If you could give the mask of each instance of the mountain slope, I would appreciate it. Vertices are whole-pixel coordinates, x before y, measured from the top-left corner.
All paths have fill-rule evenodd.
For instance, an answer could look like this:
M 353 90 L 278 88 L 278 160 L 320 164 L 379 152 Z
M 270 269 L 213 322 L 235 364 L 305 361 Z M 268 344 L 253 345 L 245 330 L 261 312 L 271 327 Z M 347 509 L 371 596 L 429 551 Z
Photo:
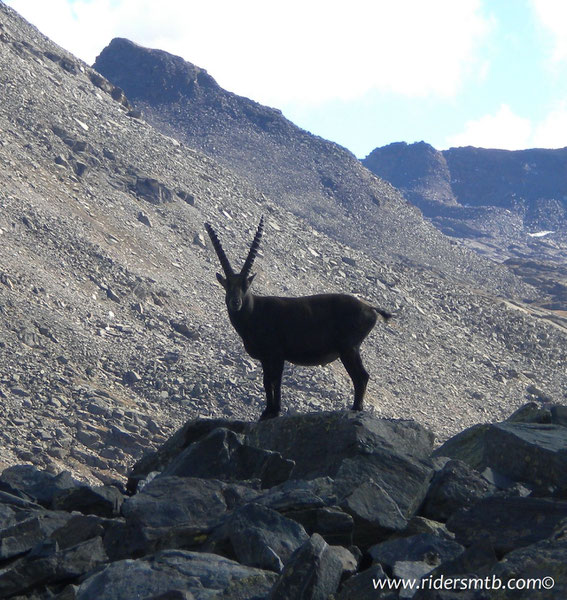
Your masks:
M 433 228 L 386 182 L 371 175 L 350 152 L 339 146 L 302 130 L 285 119 L 280 112 L 223 90 L 206 71 L 164 51 L 143 48 L 123 38 L 113 40 L 98 56 L 94 68 L 123 90 L 134 105 L 143 110 L 144 118 L 161 131 L 207 154 L 246 178 L 281 206 L 304 218 L 317 229 L 344 243 L 363 249 L 379 260 L 404 260 L 435 269 L 448 277 L 468 282 L 496 293 L 520 296 L 529 295 L 529 291 L 510 275 L 508 270 L 490 267 L 476 255 L 456 248 Z
M 298 216 L 230 168 L 160 132 L 139 118 L 122 92 L 89 67 L 47 39 L 0 2 L 0 245 L 0 466 L 30 461 L 55 473 L 65 469 L 94 482 L 119 478 L 144 451 L 154 447 L 190 416 L 257 419 L 264 405 L 260 365 L 249 359 L 227 319 L 222 292 L 215 279 L 217 258 L 203 236 L 203 222 L 213 222 L 235 267 L 244 258 L 261 214 L 267 222 L 254 285 L 258 293 L 296 295 L 327 291 L 349 291 L 398 314 L 391 326 L 378 325 L 361 348 L 370 376 L 367 409 L 383 416 L 418 419 L 443 438 L 473 422 L 501 418 L 530 396 L 563 400 L 567 341 L 565 331 L 524 306 L 463 286 L 420 265 L 382 258 L 336 240 Z M 346 408 L 351 402 L 352 386 L 340 363 L 317 369 L 288 367 L 284 373 L 283 404 L 285 412 Z M 406 205 L 397 192 L 358 167 L 360 173 L 393 196 L 378 199 L 384 227 L 394 227 L 397 209 Z M 418 211 L 403 209 L 400 218 L 420 219 Z M 432 233 L 441 250 L 450 246 L 441 234 Z M 417 234 L 433 231 L 430 225 L 418 225 Z M 396 228 L 384 232 L 392 239 L 398 235 Z M 353 216 L 353 227 L 360 227 L 360 217 Z

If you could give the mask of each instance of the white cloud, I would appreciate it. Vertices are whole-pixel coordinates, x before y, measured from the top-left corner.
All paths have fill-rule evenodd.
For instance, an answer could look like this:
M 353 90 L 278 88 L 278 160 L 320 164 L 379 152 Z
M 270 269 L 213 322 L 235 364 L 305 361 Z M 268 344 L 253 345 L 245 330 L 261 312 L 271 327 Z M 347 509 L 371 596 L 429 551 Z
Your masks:
M 448 138 L 445 147 L 472 146 L 476 147 L 515 150 L 530 148 L 562 148 L 567 146 L 567 102 L 558 103 L 541 121 L 533 121 L 514 113 L 508 105 L 504 104 L 495 112 L 467 122 L 462 132 Z
M 567 3 L 563 0 L 531 0 L 532 7 L 536 16 L 546 32 L 553 49 L 551 56 L 553 62 L 557 63 L 567 61 Z
M 560 148 L 567 147 L 567 102 L 562 102 L 549 112 L 543 121 L 537 124 L 534 131 L 531 144 L 533 147 L 550 148 Z
M 208 70 L 223 87 L 265 103 L 281 106 L 288 102 L 318 103 L 330 99 L 351 100 L 374 90 L 416 97 L 436 96 L 451 97 L 457 93 L 468 74 L 482 66 L 475 62 L 479 46 L 490 30 L 490 21 L 482 14 L 481 0 L 352 0 L 348 3 L 336 0 L 288 0 L 276 3 L 257 0 L 203 2 L 199 0 L 53 0 L 7 0 L 11 5 L 62 46 L 90 63 L 113 36 L 127 37 L 143 45 L 168 50 Z
M 502 104 L 497 112 L 467 122 L 463 131 L 456 135 L 449 137 L 446 147 L 470 146 L 514 150 L 526 148 L 530 146 L 533 131 L 533 127 L 530 120 L 515 114 L 508 105 Z

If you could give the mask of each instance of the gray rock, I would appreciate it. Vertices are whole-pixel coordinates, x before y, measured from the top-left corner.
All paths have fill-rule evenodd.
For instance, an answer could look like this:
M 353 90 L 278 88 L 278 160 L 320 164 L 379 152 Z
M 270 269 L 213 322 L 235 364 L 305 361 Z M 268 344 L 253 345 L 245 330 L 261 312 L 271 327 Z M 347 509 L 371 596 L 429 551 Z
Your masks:
M 129 482 L 130 489 L 148 472 L 165 468 L 164 474 L 241 478 L 261 477 L 263 486 L 274 485 L 290 476 L 296 479 L 314 479 L 331 476 L 334 480 L 324 499 L 314 496 L 311 490 L 293 490 L 293 484 L 279 499 L 284 501 L 278 508 L 274 495 L 266 505 L 283 512 L 297 509 L 288 493 L 303 496 L 303 508 L 336 507 L 353 518 L 353 544 L 368 546 L 405 527 L 421 503 L 426 493 L 432 471 L 428 457 L 432 449 L 432 436 L 416 423 L 382 420 L 363 413 L 340 412 L 299 415 L 251 424 L 221 421 L 190 422 L 154 455 L 143 459 L 135 468 Z M 349 527 L 343 517 L 344 532 Z M 295 465 L 290 475 L 291 460 Z M 223 427 L 215 432 L 215 425 Z M 337 512 L 333 517 L 342 518 Z M 239 437 L 238 430 L 245 436 Z
M 515 411 L 515 412 L 506 419 L 506 422 L 527 423 L 551 423 L 552 421 L 551 409 L 543 407 L 538 402 L 529 402 Z
M 518 599 L 533 600 L 545 600 L 549 598 L 567 598 L 567 540 L 564 536 L 557 539 L 550 539 L 510 552 L 492 570 L 491 575 L 497 577 L 503 582 L 507 582 L 511 579 L 533 580 L 532 589 L 516 590 L 500 590 L 492 596 L 496 600 Z M 534 585 L 539 586 L 533 589 Z
M 67 549 L 59 550 L 57 543 L 51 541 L 36 546 L 32 552 L 23 558 L 19 559 L 0 571 L 0 596 L 5 597 L 25 593 L 37 586 L 75 579 L 91 571 L 108 560 L 103 547 L 101 538 L 97 537 Z
M 187 422 L 157 450 L 148 453 L 134 465 L 129 475 L 127 489 L 131 492 L 135 491 L 139 481 L 143 480 L 151 472 L 162 471 L 186 448 L 207 436 L 215 429 L 224 427 L 238 433 L 246 432 L 253 424 L 242 421 L 232 421 L 225 419 L 194 419 Z M 172 362 L 178 360 L 178 354 L 170 353 Z
M 189 327 L 186 323 L 174 320 L 171 320 L 170 323 L 173 329 L 188 339 L 193 340 L 198 339 L 199 335 L 195 330 Z
M 8 505 L 0 503 L 0 531 L 5 529 L 11 526 L 16 523 L 16 511 Z M 3 500 L 0 496 L 0 502 Z
M 151 222 L 148 216 L 142 211 L 140 211 L 137 216 L 137 220 L 148 227 L 152 227 Z
M 337 600 L 374 600 L 378 599 L 387 600 L 393 600 L 398 598 L 397 592 L 393 591 L 389 591 L 386 584 L 384 591 L 379 588 L 377 582 L 382 581 L 386 583 L 389 579 L 379 564 L 376 564 L 358 574 L 351 577 L 344 582 L 340 588 L 339 592 L 336 596 Z
M 131 189 L 137 196 L 153 204 L 158 205 L 173 201 L 173 193 L 166 185 L 154 178 L 142 177 L 136 177 L 136 181 L 132 184 Z
M 479 471 L 489 467 L 513 480 L 530 484 L 539 487 L 550 487 L 567 491 L 567 437 L 563 426 L 550 424 L 503 422 L 504 423 L 476 425 L 452 438 L 435 451 L 435 455 L 460 459 Z
M 195 198 L 194 195 L 184 190 L 178 190 L 176 193 L 178 197 L 184 201 L 188 204 L 192 206 L 194 206 L 195 202 Z
M 132 385 L 140 381 L 141 381 L 142 377 L 135 371 L 131 370 L 124 373 L 122 378 L 124 383 L 127 385 Z
M 333 505 L 337 503 L 337 497 L 334 490 L 334 481 L 328 477 L 323 477 L 310 480 L 291 479 L 262 493 L 256 501 L 257 502 L 285 514 L 303 510 L 310 510 Z
M 195 234 L 193 238 L 193 244 L 194 244 L 202 248 L 206 248 L 206 244 L 204 236 L 200 233 L 195 233 Z
M 194 600 L 194 596 L 189 591 L 175 590 L 171 590 L 162 594 L 155 595 L 150 598 L 144 600 Z
M 259 493 L 244 486 L 214 480 L 169 476 L 161 476 L 154 479 L 139 493 L 127 499 L 122 506 L 122 514 L 128 520 L 132 520 L 143 526 L 158 528 L 184 525 L 206 526 L 212 522 L 216 523 L 218 519 L 237 506 L 253 500 Z
M 79 429 L 75 437 L 78 441 L 88 448 L 93 449 L 100 445 L 101 440 L 99 436 L 96 432 L 83 429 Z
M 409 536 L 421 534 L 431 534 L 437 537 L 447 539 L 453 540 L 455 536 L 452 532 L 449 532 L 445 524 L 419 516 L 415 516 L 410 521 L 408 525 L 401 535 L 405 536 Z
M 106 294 L 109 299 L 117 303 L 121 303 L 121 297 L 113 288 L 109 287 L 107 288 L 106 289 Z
M 464 547 L 458 543 L 429 534 L 419 534 L 413 536 L 388 540 L 371 547 L 369 553 L 373 560 L 381 564 L 388 572 L 392 573 L 397 562 L 419 562 L 426 563 L 430 570 L 449 560 L 453 560 L 464 551 Z
M 560 425 L 567 427 L 567 406 L 563 405 L 556 405 L 552 406 L 550 410 L 552 423 Z
M 245 480 L 259 478 L 262 482 L 262 487 L 271 487 L 288 479 L 294 467 L 293 461 L 283 459 L 279 453 L 248 446 L 243 443 L 244 437 L 228 429 L 220 428 L 214 430 L 204 439 L 194 443 L 179 454 L 162 473 L 168 475 L 190 477 L 213 478 L 230 481 Z
M 15 465 L 4 470 L 0 476 L 0 484 L 7 485 L 13 490 L 17 490 L 22 492 L 28 497 L 48 508 L 52 506 L 54 496 L 64 490 L 71 489 L 80 485 L 72 476 L 70 472 L 64 471 L 56 475 L 43 471 L 32 465 Z
M 455 559 L 447 561 L 427 574 L 428 584 L 424 586 L 412 597 L 416 600 L 469 600 L 483 600 L 488 597 L 493 598 L 491 590 L 490 596 L 485 596 L 482 592 L 454 590 L 446 591 L 438 587 L 443 585 L 443 581 L 461 579 L 475 580 L 491 577 L 490 573 L 498 561 L 491 544 L 484 541 L 469 547 Z
M 401 581 L 410 582 L 419 582 L 424 576 L 428 574 L 433 570 L 432 565 L 424 561 L 400 561 L 394 564 L 392 571 L 393 578 Z M 398 596 L 401 599 L 405 599 L 414 597 L 416 590 L 410 587 L 406 588 L 402 587 L 399 591 Z
M 498 553 L 506 553 L 520 547 L 532 544 L 551 536 L 567 518 L 567 502 L 543 498 L 501 497 L 491 497 L 480 501 L 471 508 L 458 510 L 447 522 L 447 528 L 455 533 L 457 542 L 467 546 L 480 541 L 490 542 Z
M 309 479 L 321 476 L 330 476 L 335 480 L 334 489 L 338 506 L 354 518 L 354 544 L 367 546 L 406 526 L 408 520 L 418 508 L 426 494 L 432 470 L 428 457 L 432 449 L 432 435 L 413 422 L 380 420 L 363 413 L 340 412 L 292 416 L 258 423 L 246 437 L 248 443 L 277 451 L 296 462 L 292 477 Z
M 89 515 L 97 515 L 103 517 L 113 517 L 120 514 L 120 508 L 124 499 L 122 493 L 114 486 L 107 486 L 92 487 L 84 485 L 58 493 L 54 499 L 53 504 L 54 508 L 70 512 L 76 511 Z
M 261 421 L 253 425 L 246 437 L 247 444 L 279 452 L 285 457 L 295 461 L 294 478 L 310 479 L 321 476 L 336 476 L 344 460 L 362 456 L 371 459 L 376 455 L 386 457 L 389 448 L 392 454 L 397 454 L 402 461 L 414 459 L 418 462 L 423 461 L 429 466 L 427 460 L 433 448 L 433 435 L 415 422 L 379 419 L 365 412 L 341 411 L 343 412 L 323 412 L 280 417 L 276 419 Z
M 59 548 L 63 550 L 70 547 L 75 546 L 93 538 L 100 537 L 104 539 L 108 531 L 117 523 L 123 522 L 118 519 L 108 519 L 92 515 L 84 515 L 74 513 L 66 523 L 51 533 L 49 539 L 57 543 Z M 106 539 L 105 541 L 105 551 L 106 549 Z
M 336 551 L 334 547 L 327 544 L 319 534 L 315 534 L 296 550 L 286 565 L 281 575 L 271 591 L 270 600 L 287 600 L 291 598 L 299 600 L 325 600 L 337 591 L 340 582 L 343 575 L 344 561 L 342 552 Z M 356 562 L 353 556 L 352 561 Z
M 476 471 L 464 462 L 457 460 L 451 460 L 444 466 L 442 470 L 436 473 L 432 481 L 420 512 L 426 517 L 438 521 L 446 521 L 457 509 L 469 507 L 479 500 L 495 493 L 497 489 Z
M 317 533 L 323 537 L 328 544 L 348 547 L 353 544 L 354 521 L 351 515 L 345 512 L 338 507 L 330 506 L 308 508 L 286 511 L 285 515 L 303 525 L 308 534 Z
M 241 564 L 281 572 L 283 566 L 289 559 L 292 553 L 304 543 L 309 537 L 302 526 L 272 510 L 257 504 L 250 503 L 234 511 L 222 529 L 224 534 L 229 540 L 236 558 Z
M 244 600 L 261 597 L 266 597 L 277 576 L 272 573 L 249 567 L 245 567 L 233 561 L 213 554 L 173 550 L 168 550 L 143 559 L 117 561 L 83 581 L 77 592 L 76 600 L 92 600 L 104 598 L 106 600 L 130 600 L 134 598 L 149 598 L 163 594 L 177 592 L 190 592 L 196 600 L 210 600 L 240 581 L 244 588 L 250 583 L 255 595 L 239 596 Z M 259 587 L 264 595 L 257 595 Z
M 35 546 L 47 539 L 53 532 L 63 526 L 71 517 L 69 514 L 57 511 L 37 510 L 19 512 L 17 522 L 0 531 L 0 560 L 16 557 L 29 551 Z

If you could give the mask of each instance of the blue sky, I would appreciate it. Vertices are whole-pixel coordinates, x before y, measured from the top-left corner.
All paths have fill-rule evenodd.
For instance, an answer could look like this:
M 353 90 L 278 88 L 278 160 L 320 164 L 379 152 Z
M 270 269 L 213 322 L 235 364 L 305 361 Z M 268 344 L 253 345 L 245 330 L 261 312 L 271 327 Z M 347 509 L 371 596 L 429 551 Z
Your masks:
M 142 45 L 167 50 L 207 70 L 224 88 L 277 108 L 299 126 L 348 148 L 362 158 L 376 147 L 399 141 L 427 141 L 438 149 L 467 145 L 511 149 L 567 146 L 567 0 L 349 0 L 292 0 L 267 2 L 259 0 L 5 0 L 53 40 L 90 64 L 114 36 L 126 37 Z

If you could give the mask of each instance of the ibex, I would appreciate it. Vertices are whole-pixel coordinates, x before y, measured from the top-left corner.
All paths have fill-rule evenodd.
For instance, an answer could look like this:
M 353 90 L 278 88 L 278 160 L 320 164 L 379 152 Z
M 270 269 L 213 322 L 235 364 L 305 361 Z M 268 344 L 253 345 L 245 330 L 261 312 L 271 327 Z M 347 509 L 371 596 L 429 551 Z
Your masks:
M 276 417 L 280 411 L 282 373 L 285 361 L 304 366 L 326 365 L 339 357 L 354 384 L 354 402 L 352 409 L 358 411 L 362 410 L 364 396 L 369 376 L 363 365 L 360 354 L 360 345 L 375 325 L 378 313 L 385 320 L 391 319 L 391 314 L 347 294 L 323 294 L 300 297 L 257 296 L 249 291 L 255 275 L 250 272 L 258 250 L 263 228 L 263 216 L 240 274 L 234 272 L 216 234 L 209 223 L 205 226 L 225 275 L 217 274 L 217 279 L 226 291 L 225 299 L 230 320 L 242 340 L 249 355 L 261 362 L 267 405 L 260 418 L 265 419 Z

